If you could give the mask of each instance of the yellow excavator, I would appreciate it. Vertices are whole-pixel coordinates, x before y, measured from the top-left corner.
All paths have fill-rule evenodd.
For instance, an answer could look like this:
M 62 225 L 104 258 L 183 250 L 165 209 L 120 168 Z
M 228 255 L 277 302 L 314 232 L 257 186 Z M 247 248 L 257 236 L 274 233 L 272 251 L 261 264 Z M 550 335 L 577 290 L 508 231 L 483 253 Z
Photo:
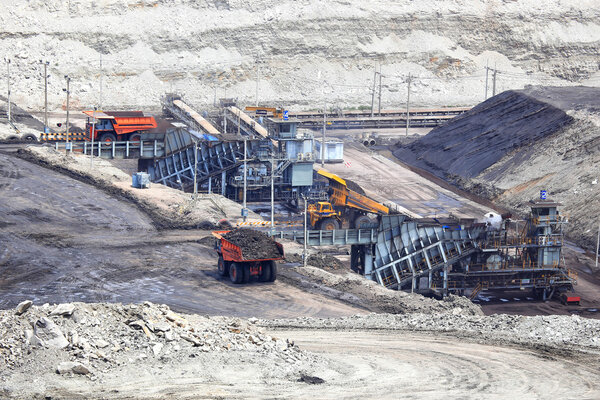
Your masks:
M 317 173 L 329 180 L 329 191 L 330 195 L 329 202 L 320 202 L 309 205 L 308 210 L 312 229 L 331 230 L 343 228 L 347 227 L 355 229 L 359 229 L 373 223 L 368 214 L 383 215 L 390 214 L 390 209 L 384 205 L 354 190 L 349 189 L 346 181 L 338 176 L 320 169 Z

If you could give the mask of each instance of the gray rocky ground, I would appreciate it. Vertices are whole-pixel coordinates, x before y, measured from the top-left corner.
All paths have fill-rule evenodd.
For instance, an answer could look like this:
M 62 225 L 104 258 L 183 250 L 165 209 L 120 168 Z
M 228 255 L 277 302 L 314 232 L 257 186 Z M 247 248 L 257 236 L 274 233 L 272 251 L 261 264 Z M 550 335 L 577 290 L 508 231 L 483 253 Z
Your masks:
M 563 204 L 560 211 L 569 216 L 569 223 L 565 228 L 568 235 L 575 242 L 590 249 L 596 245 L 598 222 L 595 217 L 600 206 L 598 193 L 600 174 L 599 166 L 600 105 L 598 88 L 532 87 L 521 91 L 505 92 L 477 106 L 469 112 L 432 131 L 426 136 L 409 144 L 400 146 L 393 152 L 401 160 L 425 169 L 467 189 L 489 198 L 510 210 L 514 210 L 523 215 L 529 212 L 528 201 L 539 198 L 540 190 L 546 190 L 550 198 Z
M 15 102 L 39 111 L 43 105 L 43 68 L 39 60 L 49 61 L 49 98 L 51 110 L 65 109 L 65 74 L 71 77 L 71 108 L 87 108 L 101 103 L 105 107 L 159 108 L 159 97 L 169 91 L 180 92 L 201 109 L 212 104 L 215 97 L 237 97 L 244 102 L 254 104 L 257 78 L 260 102 L 295 107 L 318 108 L 325 102 L 342 106 L 370 105 L 374 68 L 379 63 L 384 74 L 382 100 L 385 107 L 398 108 L 406 101 L 407 77 L 412 74 L 412 101 L 421 105 L 475 104 L 484 98 L 486 65 L 498 68 L 497 91 L 522 88 L 528 84 L 599 84 L 597 45 L 600 40 L 597 3 L 593 1 L 549 0 L 521 2 L 499 1 L 484 2 L 452 0 L 436 1 L 378 1 L 262 0 L 250 3 L 239 0 L 224 1 L 108 0 L 97 2 L 86 0 L 20 0 L 0 3 L 0 53 L 12 59 L 13 95 Z M 102 74 L 103 98 L 100 102 L 100 78 Z

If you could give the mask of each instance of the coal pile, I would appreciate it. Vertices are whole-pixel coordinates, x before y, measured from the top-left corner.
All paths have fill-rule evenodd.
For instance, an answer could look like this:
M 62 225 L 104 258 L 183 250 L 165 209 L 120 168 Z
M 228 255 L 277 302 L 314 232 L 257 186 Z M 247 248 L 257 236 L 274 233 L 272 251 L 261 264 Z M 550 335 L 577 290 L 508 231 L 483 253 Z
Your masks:
M 262 232 L 247 228 L 239 228 L 226 233 L 223 237 L 230 242 L 240 247 L 242 251 L 243 258 L 248 260 L 261 259 L 265 259 L 281 257 L 282 253 L 276 244 L 274 240 Z

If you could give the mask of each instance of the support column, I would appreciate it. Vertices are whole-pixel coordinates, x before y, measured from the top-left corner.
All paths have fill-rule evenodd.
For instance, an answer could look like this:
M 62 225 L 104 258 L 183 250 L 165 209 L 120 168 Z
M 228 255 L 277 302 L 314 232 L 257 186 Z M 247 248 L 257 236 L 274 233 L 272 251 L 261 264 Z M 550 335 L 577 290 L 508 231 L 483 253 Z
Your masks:
M 212 194 L 212 177 L 209 177 L 208 180 L 208 193 L 211 194 Z
M 226 171 L 223 171 L 221 174 L 221 178 L 222 182 L 221 187 L 221 195 L 224 196 L 226 195 Z
M 364 264 L 364 273 L 367 277 L 371 275 L 373 271 L 373 252 L 372 245 L 367 245 L 366 247 L 365 245 Z

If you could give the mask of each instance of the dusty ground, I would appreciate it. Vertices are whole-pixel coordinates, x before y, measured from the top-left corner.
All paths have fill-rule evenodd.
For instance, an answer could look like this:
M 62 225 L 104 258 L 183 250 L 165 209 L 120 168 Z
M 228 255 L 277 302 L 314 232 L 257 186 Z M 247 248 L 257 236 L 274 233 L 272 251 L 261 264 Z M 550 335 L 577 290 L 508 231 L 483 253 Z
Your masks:
M 598 362 L 600 322 L 573 317 L 447 316 L 415 314 L 404 315 L 375 314 L 334 319 L 303 318 L 279 320 L 238 319 L 173 313 L 167 306 L 148 303 L 135 305 L 66 303 L 0 311 L 0 326 L 5 334 L 0 339 L 0 352 L 6 365 L 0 372 L 0 393 L 5 398 L 109 399 L 208 398 L 355 398 L 359 397 L 436 399 L 444 396 L 469 399 L 533 398 L 558 397 L 594 399 L 600 395 L 600 386 L 595 378 Z
M 456 216 L 475 218 L 481 218 L 489 209 L 436 184 L 405 167 L 381 155 L 365 149 L 362 145 L 354 144 L 347 144 L 344 149 L 344 155 L 345 163 L 337 164 L 326 164 L 325 169 L 342 177 L 350 179 L 356 182 L 366 191 L 368 195 L 381 202 L 392 202 L 400 206 L 399 210 L 411 216 L 417 217 L 436 216 L 447 216 L 451 213 Z
M 131 187 L 131 176 L 122 169 L 131 170 L 131 165 L 123 162 L 116 162 L 117 166 L 125 164 L 128 168 L 119 168 L 107 160 L 94 158 L 94 167 L 92 168 L 90 158 L 84 155 L 71 153 L 67 154 L 48 146 L 29 146 L 19 152 L 18 156 L 70 174 L 75 177 L 94 184 L 139 204 L 145 212 L 150 213 L 153 221 L 163 228 L 198 228 L 209 229 L 216 226 L 219 220 L 225 219 L 233 223 L 241 220 L 241 205 L 218 195 L 204 194 L 199 196 L 195 202 L 191 195 L 159 184 L 152 184 L 149 189 L 142 190 Z M 250 211 L 249 218 L 260 220 L 258 215 Z
M 328 299 L 322 295 L 308 296 L 301 290 L 281 282 L 234 287 L 230 282 L 217 279 L 215 254 L 212 248 L 213 240 L 197 242 L 210 234 L 205 231 L 158 231 L 149 217 L 130 202 L 117 199 L 94 187 L 12 156 L 0 154 L 0 205 L 2 246 L 0 250 L 0 305 L 4 307 L 14 306 L 26 296 L 36 302 L 87 301 L 109 301 L 132 302 L 145 300 L 171 304 L 174 309 L 212 314 L 255 316 L 282 316 L 311 314 L 334 315 L 362 312 L 357 308 Z

